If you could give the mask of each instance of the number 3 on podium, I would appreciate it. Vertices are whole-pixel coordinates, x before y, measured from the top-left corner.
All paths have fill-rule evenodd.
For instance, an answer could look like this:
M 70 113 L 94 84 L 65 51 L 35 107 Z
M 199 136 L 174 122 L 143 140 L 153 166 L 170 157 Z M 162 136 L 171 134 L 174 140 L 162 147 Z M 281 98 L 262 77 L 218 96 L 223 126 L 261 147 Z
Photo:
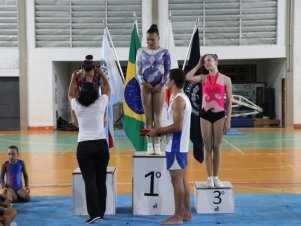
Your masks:
M 213 193 L 217 195 L 213 197 L 217 200 L 212 202 L 214 203 L 212 204 L 219 204 L 223 201 L 222 200 L 221 196 L 225 194 L 225 192 L 223 191 L 214 191 Z

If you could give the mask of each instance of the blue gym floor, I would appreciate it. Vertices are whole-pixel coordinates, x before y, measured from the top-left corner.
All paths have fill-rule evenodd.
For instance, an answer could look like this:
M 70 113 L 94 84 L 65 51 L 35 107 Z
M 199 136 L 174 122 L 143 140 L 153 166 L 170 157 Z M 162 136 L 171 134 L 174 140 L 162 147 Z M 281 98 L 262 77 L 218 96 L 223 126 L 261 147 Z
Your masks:
M 301 195 L 289 194 L 235 194 L 235 214 L 196 214 L 195 209 L 192 207 L 193 217 L 192 222 L 184 222 L 184 225 L 192 225 L 197 226 L 202 225 L 206 226 L 217 225 L 277 225 L 282 226 L 297 225 L 301 225 Z M 36 196 L 28 203 L 18 203 L 13 206 L 18 209 L 18 214 L 15 220 L 18 226 L 36 226 L 40 225 L 55 226 L 64 226 L 85 225 L 86 216 L 74 216 L 72 212 L 72 196 L 54 196 L 42 197 Z M 103 221 L 96 222 L 92 225 L 129 225 L 133 226 L 148 225 L 159 225 L 159 221 L 164 219 L 168 216 L 132 216 L 131 195 L 118 195 L 117 204 L 117 215 L 106 215 Z M 191 205 L 194 206 L 193 201 L 191 195 Z

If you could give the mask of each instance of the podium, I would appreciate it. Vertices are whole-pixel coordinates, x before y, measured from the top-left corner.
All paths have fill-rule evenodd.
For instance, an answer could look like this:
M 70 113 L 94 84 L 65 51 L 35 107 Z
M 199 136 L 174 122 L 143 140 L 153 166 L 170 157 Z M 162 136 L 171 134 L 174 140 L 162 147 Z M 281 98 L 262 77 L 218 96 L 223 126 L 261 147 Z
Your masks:
M 194 187 L 194 200 L 195 208 L 197 213 L 234 213 L 235 208 L 234 205 L 234 190 L 232 185 L 229 181 L 226 181 L 222 182 L 224 186 L 220 188 L 207 188 L 206 186 L 206 182 L 195 182 Z
M 146 152 L 135 152 L 133 156 L 133 197 L 132 202 L 134 215 L 170 215 L 174 214 L 174 194 L 169 172 L 166 167 L 166 162 L 165 155 L 147 155 Z
M 81 172 L 79 168 L 76 168 L 73 172 L 72 180 L 73 202 L 73 211 L 74 215 L 88 215 L 86 206 L 86 202 L 85 187 L 83 178 Z M 115 214 L 116 212 L 116 177 L 115 173 L 116 169 L 115 167 L 107 167 L 107 177 L 106 181 L 107 193 L 106 206 L 106 210 L 105 214 Z

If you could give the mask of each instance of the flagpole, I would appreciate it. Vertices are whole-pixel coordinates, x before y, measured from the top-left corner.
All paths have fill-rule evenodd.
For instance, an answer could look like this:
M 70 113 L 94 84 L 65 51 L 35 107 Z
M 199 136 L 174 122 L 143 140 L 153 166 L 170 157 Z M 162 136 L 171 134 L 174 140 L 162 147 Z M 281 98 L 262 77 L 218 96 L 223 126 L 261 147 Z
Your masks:
M 105 28 L 107 32 L 109 40 L 111 44 L 114 54 L 116 58 L 117 63 L 119 71 L 120 71 L 120 75 L 123 82 L 124 84 L 125 82 L 124 75 L 122 70 L 121 67 L 116 51 L 111 37 L 108 27 L 106 26 Z
M 193 37 L 198 25 L 200 17 L 197 18 L 199 19 L 197 19 L 195 24 L 193 30 L 190 41 L 186 54 L 183 66 L 182 65 L 182 70 L 184 71 L 188 56 L 189 56 L 191 48 Z
M 168 18 L 169 22 L 171 22 L 171 18 L 172 16 L 171 11 L 170 9 Z
M 133 12 L 134 24 L 136 25 L 138 37 L 139 37 L 138 26 L 137 18 L 136 13 L 134 10 Z
M 171 17 L 172 19 L 171 11 L 169 11 L 168 22 L 168 30 L 169 28 L 169 24 L 171 24 Z
M 106 0 L 105 5 L 105 23 L 104 21 L 106 27 L 107 25 L 107 13 L 108 1 Z

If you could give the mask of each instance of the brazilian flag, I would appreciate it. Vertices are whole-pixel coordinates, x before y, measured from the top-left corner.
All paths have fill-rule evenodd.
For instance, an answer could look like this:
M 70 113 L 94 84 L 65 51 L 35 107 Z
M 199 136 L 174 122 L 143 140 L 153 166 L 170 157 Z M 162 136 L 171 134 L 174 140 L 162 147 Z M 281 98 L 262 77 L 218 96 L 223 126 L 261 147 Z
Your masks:
M 140 40 L 138 34 L 137 24 L 138 23 L 134 22 L 132 30 L 131 37 L 129 53 L 129 58 L 127 66 L 126 77 L 124 92 L 124 97 L 123 108 L 124 112 L 123 125 L 124 131 L 127 136 L 133 145 L 136 151 L 146 151 L 146 141 L 145 137 L 139 135 L 139 131 L 145 127 L 145 119 L 143 107 L 141 99 L 141 93 L 140 86 L 136 78 L 136 55 L 137 51 L 141 46 Z

